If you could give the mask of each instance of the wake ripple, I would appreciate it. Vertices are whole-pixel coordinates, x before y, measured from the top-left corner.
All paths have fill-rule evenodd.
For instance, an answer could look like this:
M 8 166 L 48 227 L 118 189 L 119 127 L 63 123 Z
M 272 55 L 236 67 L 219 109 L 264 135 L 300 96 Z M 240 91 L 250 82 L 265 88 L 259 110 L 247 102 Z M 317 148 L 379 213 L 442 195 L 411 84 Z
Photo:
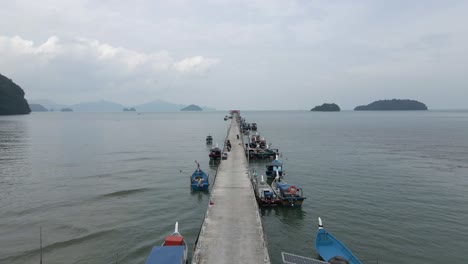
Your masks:
M 92 233 L 79 237 L 46 245 L 42 247 L 43 254 L 51 252 L 55 250 L 63 249 L 67 247 L 80 244 L 97 238 L 104 237 L 111 233 L 115 231 L 113 228 L 109 230 L 104 230 Z M 0 259 L 0 263 L 8 263 L 22 260 L 30 258 L 36 256 L 40 254 L 40 248 L 38 248 L 21 252 L 14 256 L 10 256 L 2 259 Z
M 101 195 L 100 197 L 103 198 L 115 197 L 126 196 L 130 195 L 147 191 L 151 190 L 151 188 L 137 188 L 139 189 L 135 189 L 123 190 L 110 193 Z

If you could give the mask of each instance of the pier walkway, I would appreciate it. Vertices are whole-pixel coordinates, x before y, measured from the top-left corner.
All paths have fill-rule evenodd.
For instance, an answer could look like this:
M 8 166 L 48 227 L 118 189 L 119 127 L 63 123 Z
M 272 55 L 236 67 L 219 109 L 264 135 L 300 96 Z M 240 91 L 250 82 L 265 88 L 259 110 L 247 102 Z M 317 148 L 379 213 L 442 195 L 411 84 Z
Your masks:
M 219 166 L 215 182 L 211 192 L 211 200 L 213 204 L 209 205 L 194 252 L 192 259 L 192 264 L 201 264 L 246 263 L 253 264 L 270 263 L 268 252 L 264 236 L 261 219 L 248 172 L 248 164 L 246 159 L 242 141 L 237 139 L 237 135 L 241 135 L 237 121 L 237 114 L 233 115 L 227 138 L 231 141 L 232 147 L 227 160 L 222 160 Z

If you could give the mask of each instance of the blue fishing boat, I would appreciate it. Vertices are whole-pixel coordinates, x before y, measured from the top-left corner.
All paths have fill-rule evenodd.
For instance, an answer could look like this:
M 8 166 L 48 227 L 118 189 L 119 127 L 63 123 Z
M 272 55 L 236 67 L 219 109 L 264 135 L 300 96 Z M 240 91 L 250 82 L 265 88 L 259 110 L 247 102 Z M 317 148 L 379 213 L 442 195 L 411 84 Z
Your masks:
M 271 178 L 272 179 L 276 176 L 276 172 L 278 172 L 279 176 L 282 176 L 283 172 L 283 165 L 281 161 L 279 160 L 278 159 L 278 155 L 276 155 L 276 158 L 270 163 L 266 165 L 266 170 L 265 172 L 267 176 L 267 178 Z
M 198 162 L 197 163 L 197 168 L 191 176 L 190 178 L 192 191 L 193 190 L 208 190 L 209 186 L 209 177 L 205 172 L 200 169 L 200 166 Z
M 183 264 L 187 262 L 188 247 L 186 242 L 182 235 L 178 231 L 178 221 L 175 225 L 175 230 L 172 235 L 166 236 L 164 243 L 160 246 L 156 246 L 152 248 L 151 252 L 147 259 L 145 263 L 148 264 Z
M 280 199 L 282 206 L 300 207 L 306 198 L 304 197 L 302 192 L 302 188 L 286 183 L 283 178 L 279 176 L 278 171 L 277 174 L 271 185 L 272 188 L 277 197 Z
M 319 216 L 319 225 L 315 241 L 315 246 L 318 253 L 324 260 L 331 263 L 335 259 L 342 259 L 346 260 L 350 264 L 362 264 L 357 257 L 353 255 L 351 251 L 342 243 L 331 234 L 326 231 L 323 227 L 322 222 Z

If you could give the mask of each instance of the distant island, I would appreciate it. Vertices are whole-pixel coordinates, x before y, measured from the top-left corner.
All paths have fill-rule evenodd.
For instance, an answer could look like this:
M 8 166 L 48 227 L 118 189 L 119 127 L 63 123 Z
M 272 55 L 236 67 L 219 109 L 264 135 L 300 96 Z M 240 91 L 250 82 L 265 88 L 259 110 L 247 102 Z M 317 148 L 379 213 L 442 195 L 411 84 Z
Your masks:
M 123 108 L 123 110 L 124 112 L 129 111 L 135 112 L 137 110 L 133 107 L 129 108 Z
M 339 111 L 341 110 L 339 106 L 337 104 L 333 103 L 325 103 L 320 106 L 316 106 L 310 110 L 313 111 L 321 111 L 328 112 Z
M 181 109 L 180 111 L 201 111 L 204 110 L 200 107 L 196 105 L 192 104 L 188 106 Z
M 61 109 L 65 108 L 69 108 L 73 109 L 73 112 L 123 112 L 125 108 L 132 111 L 132 107 L 139 112 L 178 112 L 183 108 L 187 107 L 187 105 L 172 103 L 161 100 L 156 100 L 148 102 L 143 104 L 127 106 L 115 102 L 103 100 L 97 101 L 82 102 L 77 104 L 65 104 L 57 103 L 47 99 L 37 99 L 35 100 L 28 100 L 28 102 L 41 105 L 50 111 L 54 109 L 59 111 Z M 201 107 L 203 111 L 215 111 L 216 109 L 207 107 L 202 105 Z
M 400 110 L 428 110 L 427 106 L 423 103 L 419 102 L 415 100 L 403 99 L 394 99 L 390 100 L 382 100 L 376 101 L 370 104 L 358 106 L 353 110 L 358 111 L 377 111 Z
M 32 112 L 48 112 L 48 109 L 43 106 L 40 104 L 29 104 L 30 108 Z
M 1 74 L 0 75 L 0 115 L 7 115 L 30 114 L 31 110 L 25 98 L 24 99 L 25 94 L 22 88 L 13 82 L 12 80 Z
M 59 111 L 64 112 L 73 112 L 73 109 L 69 108 L 63 108 Z

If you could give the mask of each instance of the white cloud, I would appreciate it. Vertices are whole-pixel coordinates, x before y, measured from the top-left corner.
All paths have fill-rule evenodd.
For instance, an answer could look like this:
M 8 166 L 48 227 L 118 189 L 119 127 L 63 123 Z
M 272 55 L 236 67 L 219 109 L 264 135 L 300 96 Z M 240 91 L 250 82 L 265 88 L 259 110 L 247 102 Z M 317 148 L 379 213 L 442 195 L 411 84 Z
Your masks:
M 197 82 L 201 82 L 209 77 L 208 71 L 221 61 L 217 58 L 209 58 L 202 56 L 193 56 L 177 58 L 165 50 L 150 52 L 144 52 L 125 48 L 91 39 L 82 38 L 60 39 L 56 36 L 50 37 L 42 43 L 37 43 L 19 36 L 9 37 L 0 35 L 0 72 L 16 81 L 25 91 L 29 99 L 46 98 L 65 103 L 102 99 L 113 100 L 124 103 L 139 103 L 156 98 L 164 99 L 169 94 L 180 94 L 180 88 L 190 91 Z M 202 78 L 191 79 L 190 75 L 195 75 Z
M 34 41 L 26 40 L 18 36 L 11 37 L 11 38 L 4 36 L 0 36 L 0 54 L 7 55 L 25 55 L 29 54 L 32 55 L 49 56 L 53 56 L 57 55 L 60 51 L 61 47 L 60 46 L 58 37 L 54 36 L 48 38 L 46 42 L 38 46 L 34 46 Z
M 201 56 L 194 56 L 196 57 L 187 58 L 175 63 L 174 66 L 176 70 L 183 73 L 200 72 L 204 72 L 209 68 L 214 65 L 218 63 L 220 61 L 217 59 L 205 58 Z
M 102 43 L 97 40 L 90 40 L 83 38 L 78 38 L 67 41 L 62 41 L 57 36 L 53 36 L 47 39 L 43 44 L 37 45 L 32 41 L 24 39 L 19 36 L 10 37 L 0 36 L 0 56 L 4 57 L 27 56 L 33 63 L 36 58 L 42 59 L 46 58 L 48 63 L 53 63 L 53 59 L 59 56 L 63 58 L 78 61 L 90 60 L 104 68 L 108 67 L 113 69 L 117 68 L 131 72 L 140 70 L 158 73 L 165 71 L 169 72 L 188 73 L 203 73 L 220 61 L 216 58 L 205 58 L 202 56 L 189 57 L 178 60 L 173 57 L 165 50 L 147 53 L 128 49 L 121 47 L 116 47 L 106 43 Z

